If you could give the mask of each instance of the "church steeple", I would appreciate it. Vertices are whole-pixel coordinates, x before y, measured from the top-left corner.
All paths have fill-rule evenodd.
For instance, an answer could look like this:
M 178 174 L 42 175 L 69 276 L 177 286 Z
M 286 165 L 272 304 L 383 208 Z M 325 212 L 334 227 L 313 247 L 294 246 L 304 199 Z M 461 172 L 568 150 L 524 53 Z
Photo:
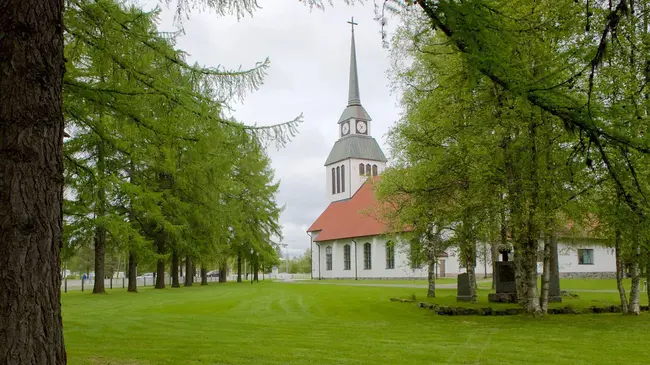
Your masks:
M 348 22 L 352 26 L 351 39 L 351 55 L 350 62 L 349 85 L 349 95 L 348 106 L 357 105 L 361 105 L 359 89 L 356 56 L 356 52 L 354 30 L 354 25 L 357 25 L 352 18 L 352 20 Z
M 360 98 L 359 85 L 356 56 L 355 36 L 354 31 L 354 26 L 358 24 L 353 19 L 347 23 L 351 24 L 351 53 L 350 60 L 349 83 L 349 91 L 348 104 L 337 123 L 341 123 L 353 119 L 369 122 L 371 118 L 361 104 Z

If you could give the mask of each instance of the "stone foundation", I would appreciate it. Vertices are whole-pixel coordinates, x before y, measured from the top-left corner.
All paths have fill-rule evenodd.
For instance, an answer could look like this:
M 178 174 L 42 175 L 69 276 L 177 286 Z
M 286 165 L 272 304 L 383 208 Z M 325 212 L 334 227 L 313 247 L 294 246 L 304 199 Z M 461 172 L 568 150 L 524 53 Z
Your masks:
M 614 272 L 560 272 L 560 277 L 563 278 L 589 279 L 616 279 L 616 273 Z

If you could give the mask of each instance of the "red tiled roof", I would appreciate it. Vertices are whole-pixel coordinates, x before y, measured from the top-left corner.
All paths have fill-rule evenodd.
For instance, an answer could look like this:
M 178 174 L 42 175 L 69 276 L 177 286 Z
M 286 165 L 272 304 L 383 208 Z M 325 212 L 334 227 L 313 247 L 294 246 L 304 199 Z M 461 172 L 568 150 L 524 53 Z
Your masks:
M 331 203 L 306 232 L 314 232 L 321 231 L 314 241 L 320 242 L 339 239 L 379 235 L 388 232 L 388 226 L 377 218 L 375 213 L 377 204 L 374 193 L 374 185 L 371 181 L 378 181 L 379 178 L 368 179 L 350 199 Z

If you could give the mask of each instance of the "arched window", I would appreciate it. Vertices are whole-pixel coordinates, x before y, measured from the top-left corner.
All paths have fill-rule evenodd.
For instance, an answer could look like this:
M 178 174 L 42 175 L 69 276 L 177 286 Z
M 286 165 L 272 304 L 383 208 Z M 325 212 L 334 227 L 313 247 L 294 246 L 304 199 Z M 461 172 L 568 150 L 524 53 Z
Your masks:
M 367 242 L 367 243 L 364 244 L 364 269 L 369 270 L 372 268 L 371 253 L 371 244 Z
M 333 166 L 332 171 L 332 179 L 331 177 L 332 183 L 332 194 L 335 194 L 336 192 L 336 182 L 335 169 Z
M 365 174 L 365 165 L 362 163 L 360 163 L 359 166 L 359 175 L 362 176 Z
M 343 164 L 341 167 L 341 183 L 342 187 L 341 191 L 344 192 L 345 192 L 345 167 Z
M 372 165 L 368 164 L 366 166 L 366 175 L 370 176 L 371 174 L 371 166 Z
M 350 270 L 351 268 L 351 248 L 349 244 L 346 244 L 344 247 L 344 270 Z
M 340 166 L 338 167 L 336 167 L 336 192 L 339 193 L 340 193 Z
M 373 176 L 377 176 L 378 174 L 378 169 L 377 165 L 372 165 L 372 174 Z
M 326 251 L 326 270 L 331 271 L 332 269 L 333 264 L 332 259 L 332 248 L 331 246 L 327 246 Z
M 394 244 L 391 240 L 386 243 L 386 269 L 394 269 L 395 267 L 395 249 Z

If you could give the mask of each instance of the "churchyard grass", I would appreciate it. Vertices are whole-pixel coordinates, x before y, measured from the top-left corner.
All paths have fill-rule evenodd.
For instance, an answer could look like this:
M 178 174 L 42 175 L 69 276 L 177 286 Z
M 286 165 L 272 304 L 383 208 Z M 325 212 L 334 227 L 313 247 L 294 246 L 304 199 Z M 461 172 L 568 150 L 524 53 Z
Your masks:
M 137 294 L 128 293 L 121 289 L 109 290 L 107 295 L 71 292 L 62 295 L 65 338 L 70 364 L 92 365 L 191 364 L 435 364 L 647 364 L 647 334 L 650 330 L 650 315 L 628 317 L 616 314 L 586 315 L 556 315 L 538 319 L 521 316 L 490 317 L 468 316 L 441 316 L 410 303 L 390 302 L 389 297 L 408 297 L 415 294 L 418 299 L 424 299 L 427 288 L 345 286 L 266 282 L 253 285 L 233 283 L 160 290 L 145 287 Z M 592 300 L 613 300 L 617 293 L 581 293 L 581 299 L 575 300 L 586 305 Z M 455 290 L 438 290 L 440 301 L 454 303 Z M 481 299 L 487 295 L 488 290 L 480 290 Z
M 417 285 L 421 285 L 426 287 L 428 283 L 427 279 L 389 279 L 385 280 L 363 279 L 359 280 L 349 279 L 324 279 L 320 280 L 316 279 L 312 279 L 313 282 L 335 283 L 358 284 L 382 284 L 391 285 L 400 284 Z M 442 278 L 436 279 L 436 284 L 455 284 L 458 280 L 454 277 L 452 278 Z

